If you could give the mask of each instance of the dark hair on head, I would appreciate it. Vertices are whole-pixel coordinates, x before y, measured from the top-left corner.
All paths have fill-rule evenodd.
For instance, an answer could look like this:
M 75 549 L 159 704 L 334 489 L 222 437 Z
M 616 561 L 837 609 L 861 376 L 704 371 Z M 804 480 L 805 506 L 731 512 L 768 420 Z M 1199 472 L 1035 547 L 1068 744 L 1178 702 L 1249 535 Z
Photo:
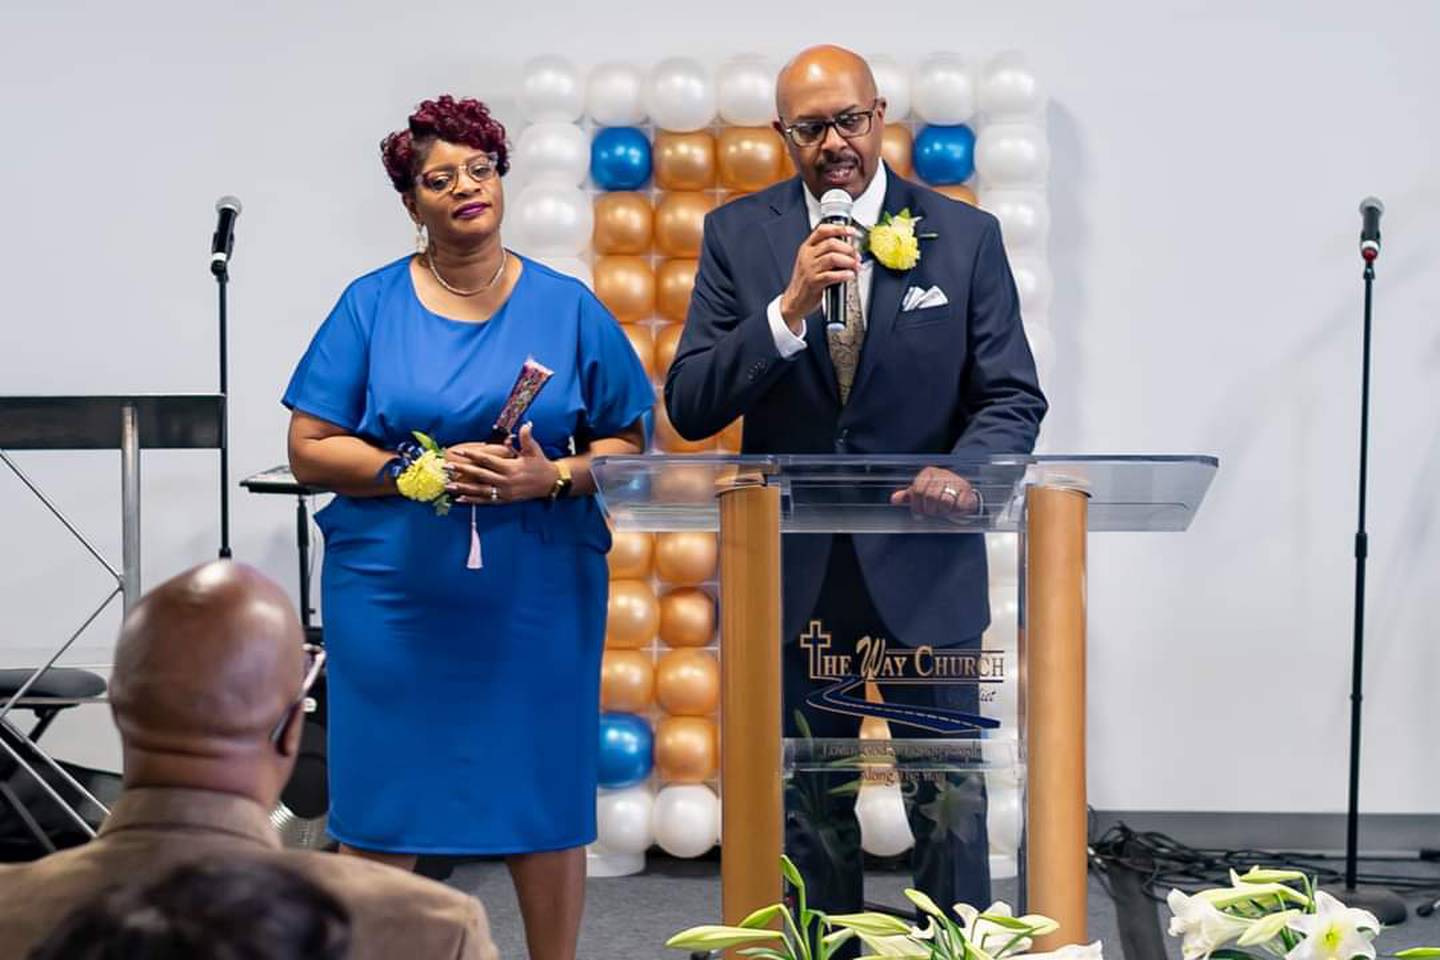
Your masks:
M 342 960 L 348 954 L 351 936 L 349 912 L 327 891 L 300 875 L 271 861 L 248 860 L 182 865 L 152 882 L 117 886 L 69 914 L 54 931 L 30 952 L 27 960 Z
M 509 169 L 505 127 L 492 117 L 488 107 L 481 101 L 471 98 L 457 99 L 449 95 L 442 95 L 435 99 L 422 101 L 408 120 L 408 129 L 389 134 L 381 142 L 382 161 L 393 185 L 401 193 L 409 192 L 430 148 L 436 140 L 469 146 L 496 155 L 496 171 L 503 176 Z

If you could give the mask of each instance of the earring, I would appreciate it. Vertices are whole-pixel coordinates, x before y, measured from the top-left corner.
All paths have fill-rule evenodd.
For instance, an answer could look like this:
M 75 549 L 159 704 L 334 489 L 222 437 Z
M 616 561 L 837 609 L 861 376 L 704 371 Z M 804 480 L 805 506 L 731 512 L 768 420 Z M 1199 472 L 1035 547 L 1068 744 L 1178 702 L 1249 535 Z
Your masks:
M 423 223 L 416 223 L 416 238 L 415 242 L 417 254 L 423 256 L 428 254 L 429 246 L 429 241 L 428 232 Z

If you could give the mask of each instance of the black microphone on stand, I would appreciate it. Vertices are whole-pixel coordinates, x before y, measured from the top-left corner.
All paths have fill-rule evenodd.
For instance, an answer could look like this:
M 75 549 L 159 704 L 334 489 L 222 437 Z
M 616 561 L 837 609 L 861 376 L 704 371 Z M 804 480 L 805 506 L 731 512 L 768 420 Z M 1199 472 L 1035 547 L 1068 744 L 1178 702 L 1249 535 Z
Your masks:
M 234 225 L 242 208 L 239 200 L 232 195 L 224 195 L 216 202 L 217 224 L 213 237 L 210 269 L 217 282 L 218 308 L 219 374 L 219 392 L 221 407 L 220 442 L 220 500 L 221 520 L 219 557 L 226 560 L 232 556 L 229 540 L 228 439 L 228 355 L 227 302 L 228 266 L 234 244 Z
M 233 252 L 235 222 L 242 209 L 240 201 L 235 196 L 225 195 L 216 202 L 216 209 L 218 216 L 216 229 L 212 239 L 211 270 L 217 277 L 228 271 L 228 262 Z
M 853 226 L 852 212 L 853 208 L 853 199 L 845 190 L 836 188 L 825 192 L 820 201 L 820 222 L 824 224 L 838 224 L 846 226 Z M 824 303 L 827 327 L 837 326 L 842 328 L 845 323 L 845 314 L 846 284 L 837 282 L 824 290 Z
M 1359 209 L 1362 216 L 1362 229 L 1360 241 L 1360 251 L 1363 258 L 1368 264 L 1378 258 L 1381 246 L 1381 236 L 1379 227 L 1380 219 L 1384 211 L 1384 205 L 1377 197 L 1369 196 L 1362 201 Z

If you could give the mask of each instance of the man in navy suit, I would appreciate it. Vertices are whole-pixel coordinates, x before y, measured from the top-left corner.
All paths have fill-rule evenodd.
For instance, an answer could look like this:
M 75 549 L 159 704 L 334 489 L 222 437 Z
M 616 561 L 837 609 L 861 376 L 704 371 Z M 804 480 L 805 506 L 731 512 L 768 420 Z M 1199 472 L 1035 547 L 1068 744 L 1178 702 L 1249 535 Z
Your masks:
M 702 254 L 685 328 L 665 385 L 666 408 L 674 428 L 687 439 L 707 438 L 742 415 L 744 453 L 993 455 L 1030 453 L 1046 408 L 1021 322 L 1018 298 L 995 217 L 898 177 L 880 159 L 886 105 L 863 58 L 827 45 L 803 51 L 782 70 L 777 83 L 777 121 L 799 176 L 716 209 L 706 218 Z M 815 736 L 854 737 L 858 721 L 812 707 L 817 678 L 807 675 L 807 623 L 820 621 L 840 652 L 866 635 L 899 646 L 976 647 L 989 620 L 986 551 L 978 534 L 814 535 L 787 535 L 784 545 L 786 735 L 798 735 L 792 716 L 801 711 Z M 959 898 L 985 907 L 989 901 L 983 786 L 974 786 L 967 817 L 948 822 L 911 815 L 917 884 L 947 905 Z M 859 908 L 858 829 L 807 830 L 793 797 L 787 797 L 787 846 L 812 886 L 812 902 L 831 910 Z M 853 197 L 853 220 L 865 229 L 905 209 L 922 219 L 919 261 L 908 269 L 893 269 L 857 254 L 850 227 L 820 223 L 819 198 L 837 187 Z M 973 513 L 986 507 L 963 476 L 929 466 L 892 500 L 930 517 Z M 947 684 L 895 693 L 915 704 L 975 711 L 976 687 Z M 823 291 L 836 282 L 848 284 L 842 317 L 823 316 Z M 896 724 L 895 736 L 928 735 Z

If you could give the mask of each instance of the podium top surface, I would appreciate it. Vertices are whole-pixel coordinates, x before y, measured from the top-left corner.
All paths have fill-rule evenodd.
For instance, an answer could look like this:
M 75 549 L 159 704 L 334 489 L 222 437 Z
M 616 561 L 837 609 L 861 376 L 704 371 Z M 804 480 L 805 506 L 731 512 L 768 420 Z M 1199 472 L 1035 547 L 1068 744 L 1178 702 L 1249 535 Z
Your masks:
M 1088 522 L 1090 532 L 1183 531 L 1189 527 L 1220 464 L 1212 456 L 1005 456 L 981 460 L 929 455 L 838 456 L 834 455 L 651 455 L 596 458 L 593 469 L 605 510 L 618 530 L 647 531 L 718 530 L 718 493 L 739 483 L 760 483 L 780 487 L 782 532 L 905 533 L 1017 532 L 1022 527 L 1025 492 L 1032 486 L 1057 486 L 1081 490 L 1088 498 Z M 966 478 L 982 496 L 980 512 L 944 517 L 914 516 L 908 507 L 891 505 L 891 495 L 907 486 L 924 467 L 940 467 Z
M 122 445 L 122 411 L 129 405 L 136 410 L 139 447 L 151 449 L 212 449 L 220 447 L 224 398 L 218 394 L 139 394 L 133 395 L 61 396 L 0 396 L 0 448 L 42 450 L 119 449 Z

